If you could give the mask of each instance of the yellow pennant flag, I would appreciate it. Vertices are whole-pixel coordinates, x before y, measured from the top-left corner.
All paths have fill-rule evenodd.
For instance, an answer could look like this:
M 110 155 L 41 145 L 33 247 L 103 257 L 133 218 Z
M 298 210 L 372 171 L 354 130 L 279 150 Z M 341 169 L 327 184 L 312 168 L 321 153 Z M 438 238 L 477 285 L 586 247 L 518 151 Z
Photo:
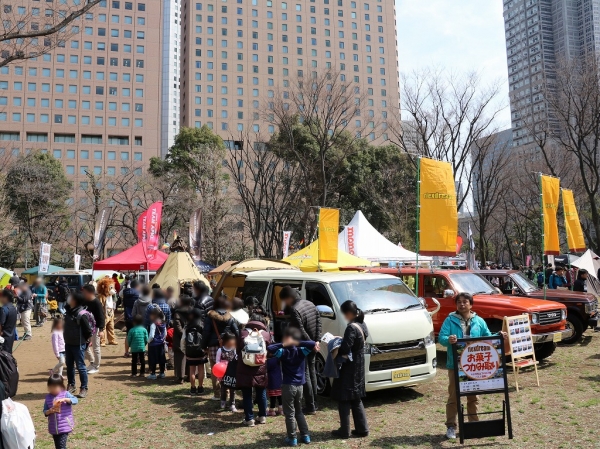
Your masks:
M 335 209 L 321 208 L 319 212 L 318 256 L 320 262 L 333 263 L 337 263 L 338 259 L 338 241 L 339 219 L 339 210 Z
M 419 175 L 420 185 L 419 189 L 420 215 L 419 223 L 420 235 L 419 253 L 425 255 L 456 256 L 458 224 L 457 204 L 455 184 L 451 163 L 424 158 L 419 159 Z
M 565 226 L 569 250 L 572 252 L 583 252 L 586 248 L 584 237 L 575 202 L 572 190 L 562 189 L 563 208 L 565 219 Z
M 543 216 L 544 248 L 544 254 L 549 255 L 560 255 L 559 236 L 557 218 L 557 212 L 559 204 L 560 179 L 544 175 L 541 175 L 541 188 L 542 194 Z

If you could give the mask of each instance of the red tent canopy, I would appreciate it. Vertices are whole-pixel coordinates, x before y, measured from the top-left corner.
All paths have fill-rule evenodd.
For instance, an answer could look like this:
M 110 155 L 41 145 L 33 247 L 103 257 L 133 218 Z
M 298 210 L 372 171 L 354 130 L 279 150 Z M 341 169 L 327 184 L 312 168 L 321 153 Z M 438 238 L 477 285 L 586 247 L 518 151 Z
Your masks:
M 92 269 L 97 270 L 134 271 L 156 271 L 162 266 L 168 257 L 166 253 L 157 250 L 155 258 L 151 260 L 148 259 L 145 253 L 141 242 L 134 246 L 114 256 L 94 263 Z

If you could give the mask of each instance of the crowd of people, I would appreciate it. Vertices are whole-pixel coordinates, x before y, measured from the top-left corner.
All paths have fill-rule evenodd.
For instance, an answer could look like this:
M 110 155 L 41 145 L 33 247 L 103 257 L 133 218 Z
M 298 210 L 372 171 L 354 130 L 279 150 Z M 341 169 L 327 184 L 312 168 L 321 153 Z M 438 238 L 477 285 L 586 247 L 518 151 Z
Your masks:
M 48 394 L 43 407 L 56 448 L 65 448 L 72 425 L 73 406 L 88 396 L 89 376 L 100 372 L 103 346 L 114 343 L 106 335 L 109 322 L 114 323 L 114 310 L 122 303 L 125 335 L 125 357 L 131 359 L 131 377 L 145 377 L 151 382 L 167 378 L 167 367 L 172 369 L 174 383 L 190 383 L 190 396 L 208 394 L 224 411 L 237 412 L 240 398 L 243 412 L 242 424 L 249 427 L 265 424 L 268 416 L 285 416 L 285 444 L 289 446 L 311 442 L 307 416 L 318 414 L 316 358 L 322 335 L 321 318 L 314 304 L 302 298 L 296 289 L 286 286 L 278 293 L 288 319 L 275 342 L 269 326 L 270 317 L 257 298 L 230 298 L 223 294 L 213 299 L 209 287 L 201 281 L 184 285 L 178 296 L 172 289 L 161 289 L 159 285 L 143 285 L 136 279 L 127 279 L 121 286 L 116 278 L 106 278 L 112 287 L 107 289 L 102 280 L 83 286 L 80 290 L 71 291 L 59 281 L 52 297 L 60 297 L 58 313 L 51 317 L 47 310 L 48 292 L 41 279 L 30 286 L 21 279 L 0 292 L 0 322 L 3 350 L 12 353 L 17 334 L 17 320 L 21 320 L 24 332 L 21 341 L 33 337 L 28 322 L 32 312 L 38 326 L 44 326 L 48 319 L 51 323 L 51 347 L 57 363 L 49 372 Z M 361 398 L 365 397 L 364 346 L 369 333 L 362 313 L 351 300 L 340 306 L 349 324 L 339 346 L 338 355 L 345 362 L 338 365 L 339 372 L 333 383 L 333 397 L 339 404 L 340 426 L 331 432 L 335 438 L 364 437 L 370 432 Z M 210 387 L 204 390 L 205 377 L 210 377 Z M 350 414 L 354 416 L 354 431 L 350 424 Z M 105 297 L 108 291 L 110 302 Z

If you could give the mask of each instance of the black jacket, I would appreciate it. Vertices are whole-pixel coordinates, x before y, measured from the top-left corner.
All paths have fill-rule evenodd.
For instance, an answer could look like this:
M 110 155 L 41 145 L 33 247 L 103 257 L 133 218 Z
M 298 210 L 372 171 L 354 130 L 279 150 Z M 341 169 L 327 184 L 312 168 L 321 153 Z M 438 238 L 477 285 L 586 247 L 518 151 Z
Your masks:
M 300 299 L 294 303 L 290 312 L 290 325 L 299 328 L 302 333 L 302 339 L 305 340 L 319 341 L 322 335 L 321 336 L 322 329 L 321 318 L 316 307 L 311 301 Z
M 585 292 L 587 291 L 585 279 L 579 278 L 574 282 L 573 290 L 576 291 L 581 292 Z
M 103 331 L 105 327 L 105 316 L 103 307 L 101 303 L 97 297 L 93 301 L 89 301 L 85 303 L 86 308 L 94 317 L 98 331 Z
M 65 280 L 65 282 L 60 282 L 55 289 L 55 293 L 56 299 L 59 302 L 67 302 L 70 291 L 69 286 L 68 288 L 68 284 Z
M 8 303 L 8 304 L 0 308 L 0 325 L 2 328 L 2 336 L 4 339 L 3 349 L 11 354 L 12 352 L 14 340 L 14 332 L 17 322 L 17 312 L 16 308 L 12 303 Z
M 132 315 L 133 307 L 136 301 L 139 299 L 140 295 L 136 289 L 128 287 L 123 290 L 123 303 L 125 314 L 125 318 L 130 321 L 134 318 Z
M 195 302 L 195 306 L 194 307 L 202 310 L 206 312 L 213 310 L 214 306 L 214 299 L 209 295 L 208 295 L 204 297 L 196 297 L 194 298 Z
M 366 396 L 365 385 L 365 378 L 364 347 L 365 342 L 360 332 L 354 324 L 348 324 L 346 328 L 342 342 L 338 352 L 338 356 L 346 355 L 352 352 L 352 361 L 348 360 L 343 363 L 339 373 L 339 377 L 334 379 L 332 384 L 331 397 L 338 401 L 348 401 L 361 398 Z M 364 334 L 364 338 L 369 337 L 367 326 L 363 323 L 357 323 L 361 328 Z
M 239 327 L 237 322 L 228 311 L 222 310 L 210 310 L 207 315 L 204 323 L 203 336 L 203 348 L 219 346 L 219 336 L 226 330 L 228 330 L 234 334 L 237 338 L 239 335 Z M 215 330 L 215 325 L 212 323 L 215 323 L 218 330 L 218 336 Z
M 187 324 L 189 315 L 191 312 L 191 307 L 181 307 L 174 310 L 173 315 L 172 321 L 173 325 L 173 349 L 178 352 L 180 351 L 180 343 L 185 329 Z
M 64 321 L 63 336 L 66 345 L 75 346 L 80 346 L 87 342 L 92 335 L 92 330 L 86 315 L 84 314 L 80 316 L 79 312 L 84 309 L 80 306 L 73 308 L 67 306 Z

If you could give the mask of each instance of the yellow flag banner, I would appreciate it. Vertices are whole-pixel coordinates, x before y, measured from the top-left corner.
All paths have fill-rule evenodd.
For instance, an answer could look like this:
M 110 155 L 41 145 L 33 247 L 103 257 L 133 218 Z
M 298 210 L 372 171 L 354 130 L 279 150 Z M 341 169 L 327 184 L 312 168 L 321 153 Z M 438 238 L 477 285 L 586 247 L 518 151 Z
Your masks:
M 456 256 L 456 250 L 458 226 L 457 206 L 455 184 L 451 163 L 424 158 L 420 158 L 419 175 L 420 184 L 419 191 L 420 210 L 419 221 L 420 236 L 419 253 L 425 255 Z
M 330 263 L 337 263 L 338 259 L 338 241 L 339 219 L 339 210 L 335 209 L 321 208 L 319 214 L 318 254 L 319 262 Z
M 562 189 L 563 208 L 565 219 L 565 225 L 568 244 L 570 252 L 584 252 L 586 248 L 583 232 L 576 207 L 574 198 L 573 191 L 568 189 Z
M 541 175 L 541 184 L 543 212 L 544 254 L 549 255 L 560 255 L 559 236 L 557 218 L 557 213 L 559 202 L 560 180 L 557 178 L 544 175 Z

